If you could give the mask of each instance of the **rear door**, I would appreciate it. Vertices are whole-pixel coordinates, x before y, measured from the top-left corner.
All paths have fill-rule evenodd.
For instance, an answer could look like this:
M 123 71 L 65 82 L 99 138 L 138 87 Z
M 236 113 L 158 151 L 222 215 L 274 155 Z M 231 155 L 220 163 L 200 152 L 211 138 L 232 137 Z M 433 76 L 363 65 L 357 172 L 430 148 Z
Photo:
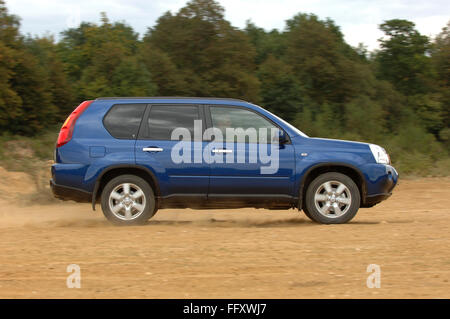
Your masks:
M 142 122 L 135 148 L 136 163 L 147 167 L 154 173 L 158 180 L 162 197 L 187 196 L 206 197 L 209 184 L 209 166 L 202 161 L 202 137 L 204 125 L 203 106 L 192 104 L 154 104 L 148 106 Z M 185 135 L 171 136 L 176 129 Z M 190 135 L 190 140 L 185 139 L 186 135 Z

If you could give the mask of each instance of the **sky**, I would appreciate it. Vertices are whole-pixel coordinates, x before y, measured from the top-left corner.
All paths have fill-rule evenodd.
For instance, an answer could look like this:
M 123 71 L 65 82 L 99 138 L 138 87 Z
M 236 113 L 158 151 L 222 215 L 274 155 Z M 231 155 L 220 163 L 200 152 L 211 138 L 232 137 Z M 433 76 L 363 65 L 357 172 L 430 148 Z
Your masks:
M 317 14 L 321 19 L 330 18 L 342 29 L 346 42 L 353 46 L 363 43 L 370 51 L 378 48 L 378 40 L 383 34 L 378 28 L 379 24 L 386 20 L 397 18 L 413 21 L 421 34 L 435 37 L 450 20 L 450 0 L 317 0 L 217 0 L 225 9 L 225 18 L 238 28 L 245 28 L 246 20 L 250 20 L 258 26 L 267 30 L 276 29 L 283 30 L 285 26 L 285 21 L 300 12 Z M 10 13 L 18 15 L 21 19 L 21 30 L 23 34 L 41 35 L 48 33 L 56 36 L 62 31 L 70 27 L 76 27 L 81 21 L 100 22 L 100 12 L 104 11 L 112 21 L 124 21 L 133 27 L 135 31 L 143 35 L 149 27 L 154 26 L 158 17 L 167 11 L 175 13 L 186 4 L 188 0 L 6 0 L 6 4 Z

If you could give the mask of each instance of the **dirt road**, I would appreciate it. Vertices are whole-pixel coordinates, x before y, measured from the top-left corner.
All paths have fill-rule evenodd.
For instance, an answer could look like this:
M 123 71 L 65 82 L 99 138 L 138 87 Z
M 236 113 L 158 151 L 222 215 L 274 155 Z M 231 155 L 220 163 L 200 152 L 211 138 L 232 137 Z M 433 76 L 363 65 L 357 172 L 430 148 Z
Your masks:
M 253 209 L 220 211 L 161 210 L 148 225 L 137 227 L 115 227 L 108 224 L 99 210 L 92 212 L 89 205 L 63 202 L 59 204 L 42 206 L 14 206 L 6 197 L 0 201 L 0 298 L 276 298 L 450 298 L 450 178 L 438 179 L 402 180 L 391 199 L 371 209 L 362 209 L 351 223 L 344 225 L 318 225 L 311 222 L 301 213 L 294 211 L 270 211 Z M 66 285 L 68 264 L 78 264 L 81 270 L 81 289 L 69 289 Z M 378 264 L 381 268 L 381 288 L 369 289 L 366 284 L 368 264 Z

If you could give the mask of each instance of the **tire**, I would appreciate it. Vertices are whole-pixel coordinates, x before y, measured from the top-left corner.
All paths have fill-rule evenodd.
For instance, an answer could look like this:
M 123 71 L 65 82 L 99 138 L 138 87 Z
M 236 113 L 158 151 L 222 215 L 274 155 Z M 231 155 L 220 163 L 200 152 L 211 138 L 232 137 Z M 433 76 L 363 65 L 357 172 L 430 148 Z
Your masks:
M 101 205 L 103 213 L 109 221 L 116 225 L 141 225 L 146 223 L 157 211 L 154 192 L 150 185 L 143 179 L 134 175 L 121 175 L 109 181 L 103 189 L 101 196 Z
M 307 208 L 303 209 L 304 214 L 310 219 L 314 221 L 309 213 L 306 209 Z
M 333 172 L 321 174 L 311 182 L 307 188 L 304 211 L 307 216 L 315 222 L 323 224 L 341 224 L 350 221 L 356 214 L 360 206 L 361 195 L 358 188 L 354 181 L 349 177 L 341 173 Z

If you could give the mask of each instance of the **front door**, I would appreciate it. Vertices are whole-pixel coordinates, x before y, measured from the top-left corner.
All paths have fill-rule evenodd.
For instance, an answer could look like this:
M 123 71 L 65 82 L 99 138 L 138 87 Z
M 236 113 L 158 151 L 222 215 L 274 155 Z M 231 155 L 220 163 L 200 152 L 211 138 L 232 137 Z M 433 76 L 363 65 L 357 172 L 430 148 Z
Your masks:
M 210 183 L 208 197 L 212 199 L 217 197 L 250 198 L 260 198 L 264 199 L 275 198 L 290 198 L 293 194 L 293 178 L 295 166 L 293 145 L 289 141 L 283 144 L 273 143 L 271 129 L 282 130 L 272 122 L 255 111 L 233 106 L 209 106 L 209 112 L 206 112 L 212 127 L 218 129 L 222 134 L 224 143 L 211 148 L 211 154 L 212 158 L 216 157 L 211 165 Z M 228 134 L 226 128 L 237 129 L 247 133 L 244 139 Z M 249 136 L 256 132 L 256 141 Z M 274 139 L 279 139 L 277 134 Z M 262 134 L 265 130 L 268 134 Z

